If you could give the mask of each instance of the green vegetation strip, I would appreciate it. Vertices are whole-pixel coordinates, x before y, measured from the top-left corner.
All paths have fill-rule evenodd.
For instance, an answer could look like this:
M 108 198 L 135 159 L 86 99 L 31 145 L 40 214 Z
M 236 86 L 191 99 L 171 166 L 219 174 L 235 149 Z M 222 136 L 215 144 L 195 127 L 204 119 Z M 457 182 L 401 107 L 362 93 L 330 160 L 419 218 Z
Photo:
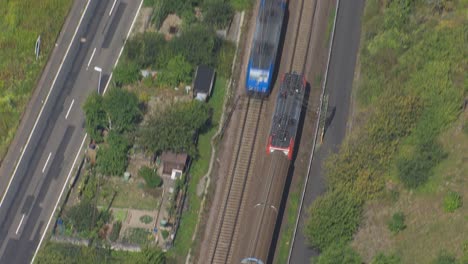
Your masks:
M 40 73 L 46 63 L 50 53 L 54 47 L 57 36 L 64 22 L 73 0 L 43 0 L 39 1 L 31 0 L 11 0 L 0 3 L 0 27 L 1 31 L 0 38 L 0 161 L 2 160 L 15 133 L 21 116 L 30 97 Z M 39 35 L 41 36 L 41 54 L 39 60 L 35 60 L 34 50 L 35 42 Z
M 287 263 L 288 256 L 290 247 L 291 247 L 292 238 L 294 231 L 295 224 L 297 219 L 300 200 L 301 196 L 300 191 L 296 190 L 288 196 L 288 207 L 286 212 L 287 220 L 285 226 L 281 235 L 279 241 L 277 249 L 277 256 L 275 259 L 275 263 L 279 264 L 283 263 Z
M 187 211 L 183 213 L 178 231 L 175 240 L 173 252 L 175 256 L 186 256 L 192 244 L 192 239 L 198 219 L 198 213 L 200 209 L 202 198 L 197 195 L 197 186 L 201 178 L 207 173 L 212 152 L 211 151 L 211 139 L 215 134 L 218 128 L 219 122 L 222 112 L 227 80 L 221 77 L 218 77 L 214 88 L 212 97 L 208 103 L 213 109 L 213 124 L 209 130 L 205 133 L 200 135 L 198 143 L 199 151 L 199 158 L 193 162 L 190 171 L 191 178 L 188 184 L 187 199 L 189 206 Z
M 434 171 L 441 162 L 447 158 L 447 154 L 440 141 L 440 135 L 459 118 L 467 90 L 464 80 L 467 63 L 461 54 L 466 54 L 465 41 L 466 32 L 464 15 L 467 9 L 463 1 L 413 1 L 403 0 L 384 2 L 367 0 L 363 18 L 363 31 L 360 53 L 361 72 L 357 94 L 357 112 L 359 125 L 337 154 L 327 160 L 326 171 L 328 192 L 314 202 L 310 210 L 306 231 L 310 243 L 324 252 L 334 252 L 318 259 L 317 263 L 340 263 L 330 256 L 340 255 L 343 263 L 351 248 L 346 244 L 359 236 L 354 236 L 362 219 L 368 202 L 377 199 L 382 206 L 381 196 L 397 189 L 407 192 L 416 190 L 415 195 L 420 196 L 418 190 L 428 185 L 435 178 Z M 413 253 L 424 252 L 414 238 L 410 241 L 398 240 L 396 244 L 412 244 L 400 251 L 403 263 L 430 263 L 429 254 L 441 249 L 433 248 L 409 260 L 407 250 Z M 399 238 L 414 228 L 419 228 L 420 221 L 409 221 L 406 229 L 403 214 L 396 214 L 390 225 L 394 232 L 399 232 Z M 367 251 L 365 262 L 370 262 L 378 250 L 358 245 L 361 251 Z M 378 207 L 365 214 L 376 215 L 381 213 Z M 404 213 L 411 217 L 417 217 L 417 213 Z M 439 239 L 427 239 L 427 232 L 423 240 L 432 241 Z M 336 247 L 338 241 L 345 242 L 342 246 Z M 446 242 L 438 241 L 437 247 Z M 373 246 L 383 244 L 375 242 Z
M 162 264 L 166 263 L 166 259 L 165 255 L 161 250 L 153 248 L 146 248 L 139 252 L 117 251 L 110 250 L 103 248 L 77 246 L 70 244 L 64 244 L 52 242 L 47 242 L 43 248 L 39 253 L 35 261 L 36 264 L 68 263 L 85 264 L 93 263 L 110 264 L 118 263 L 125 264 L 132 264 L 136 263 L 141 264 Z

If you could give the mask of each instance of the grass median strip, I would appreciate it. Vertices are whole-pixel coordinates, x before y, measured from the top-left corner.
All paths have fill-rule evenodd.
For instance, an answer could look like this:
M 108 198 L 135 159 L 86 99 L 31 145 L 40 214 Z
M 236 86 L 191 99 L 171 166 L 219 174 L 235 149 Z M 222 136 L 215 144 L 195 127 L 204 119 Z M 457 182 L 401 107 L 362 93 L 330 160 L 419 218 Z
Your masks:
M 0 5 L 0 27 L 3 31 L 0 35 L 0 162 L 1 162 L 15 134 L 22 114 L 29 100 L 35 84 L 39 77 L 42 69 L 45 65 L 69 10 L 73 0 L 56 0 L 28 1 L 12 0 Z M 36 62 L 34 51 L 35 44 L 39 35 L 41 36 L 40 56 Z

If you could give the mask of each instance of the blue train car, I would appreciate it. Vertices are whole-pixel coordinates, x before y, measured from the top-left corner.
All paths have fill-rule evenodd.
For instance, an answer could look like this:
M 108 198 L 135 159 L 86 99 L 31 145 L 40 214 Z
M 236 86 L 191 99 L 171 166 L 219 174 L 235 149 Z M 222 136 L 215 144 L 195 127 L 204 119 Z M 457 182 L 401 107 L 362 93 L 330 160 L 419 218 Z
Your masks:
M 273 75 L 275 68 L 276 61 L 282 26 L 286 9 L 286 2 L 283 0 L 261 0 L 259 11 L 256 21 L 256 27 L 249 59 L 246 80 L 246 86 L 248 94 L 259 94 L 264 96 L 269 94 L 271 88 Z

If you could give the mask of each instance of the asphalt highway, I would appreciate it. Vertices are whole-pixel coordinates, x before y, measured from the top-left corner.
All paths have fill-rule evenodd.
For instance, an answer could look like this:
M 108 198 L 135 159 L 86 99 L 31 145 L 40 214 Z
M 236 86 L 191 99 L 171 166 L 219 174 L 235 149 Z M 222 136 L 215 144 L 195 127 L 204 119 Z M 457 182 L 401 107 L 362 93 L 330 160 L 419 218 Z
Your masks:
M 16 136 L 0 168 L 0 263 L 30 263 L 47 232 L 54 223 L 52 216 L 67 185 L 85 142 L 84 117 L 81 107 L 88 94 L 97 90 L 102 94 L 107 87 L 110 73 L 121 53 L 125 41 L 143 1 L 119 0 L 76 0 L 64 25 L 55 47 L 21 123 Z M 95 67 L 102 68 L 102 76 L 100 84 L 100 77 Z
M 299 224 L 292 250 L 290 263 L 310 263 L 311 257 L 316 256 L 317 252 L 309 247 L 306 239 L 303 234 L 308 209 L 311 204 L 324 190 L 324 173 L 322 165 L 324 161 L 329 154 L 337 151 L 345 136 L 349 124 L 347 123 L 349 115 L 350 101 L 356 61 L 360 38 L 360 31 L 361 27 L 360 20 L 363 10 L 364 0 L 357 0 L 355 1 L 340 1 L 335 34 L 335 38 L 332 47 L 332 51 L 328 75 L 327 88 L 329 92 L 329 109 L 336 107 L 336 111 L 331 123 L 326 132 L 324 141 L 314 155 L 312 163 L 311 173 L 306 190 L 303 206 L 299 216 Z

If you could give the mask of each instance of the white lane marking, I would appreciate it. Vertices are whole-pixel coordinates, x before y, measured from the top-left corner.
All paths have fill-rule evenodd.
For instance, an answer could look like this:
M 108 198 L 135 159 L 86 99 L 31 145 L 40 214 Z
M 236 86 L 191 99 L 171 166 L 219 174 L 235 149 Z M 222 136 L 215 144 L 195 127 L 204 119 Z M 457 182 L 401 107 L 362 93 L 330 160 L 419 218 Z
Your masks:
M 45 229 L 44 230 L 39 243 L 31 261 L 31 264 L 34 263 L 35 257 L 36 257 L 41 246 L 48 229 L 55 212 L 56 209 L 60 201 L 67 184 L 71 175 L 72 171 L 75 166 L 77 159 L 87 137 L 87 133 L 86 133 L 74 161 L 63 187 L 61 192 L 52 212 Z M 124 46 L 131 32 L 137 17 L 139 13 L 143 3 L 143 0 L 142 0 L 135 15 L 134 19 L 127 35 L 126 39 L 124 43 Z M 111 79 L 112 75 L 112 73 L 111 73 L 103 93 L 105 93 L 107 89 Z M 117 65 L 118 62 L 123 50 L 123 46 L 119 54 L 116 62 L 114 66 Z
M 113 4 L 109 13 L 109 16 L 111 16 L 113 10 L 117 1 L 118 0 L 114 0 Z
M 73 163 L 66 180 L 63 186 L 58 199 L 55 205 L 50 217 L 41 237 L 40 241 L 38 245 L 31 261 L 31 263 L 34 263 L 34 260 L 40 248 L 44 238 L 46 234 L 52 219 L 66 187 L 76 163 L 84 144 L 87 137 L 87 133 L 86 133 L 83 139 L 79 149 L 76 155 Z
M 297 232 L 300 218 L 302 209 L 304 204 L 304 200 L 310 175 L 311 168 L 316 146 L 319 124 L 321 122 L 316 122 L 314 138 L 313 144 L 310 157 L 308 165 L 308 169 L 303 187 L 301 198 L 298 210 L 297 216 L 291 241 L 289 250 L 287 264 L 291 263 L 292 252 L 293 250 Z M 318 116 L 317 120 L 319 120 L 322 113 L 322 109 L 321 107 L 323 100 L 327 83 L 328 73 L 330 67 L 330 63 L 333 44 L 334 42 L 336 25 L 337 23 L 340 0 L 336 0 L 335 17 L 333 22 L 333 26 L 331 34 L 331 38 L 328 49 L 328 54 L 326 70 L 324 80 L 320 97 L 320 103 Z
M 25 215 L 26 214 L 23 214 L 18 226 L 16 230 L 16 234 L 18 234 L 20 228 L 24 219 Z
M 128 32 L 125 40 L 122 46 L 116 61 L 113 68 L 115 68 L 118 63 L 121 56 L 126 43 L 131 33 L 137 18 L 143 3 L 143 1 L 141 1 L 135 16 L 130 28 Z M 103 94 L 105 94 L 112 78 L 113 72 L 111 72 L 107 83 L 104 90 Z
M 42 173 L 44 173 L 48 163 L 50 159 L 52 153 L 50 152 L 44 166 L 42 170 Z
M 88 62 L 86 70 L 87 68 L 87 71 L 95 54 L 96 50 L 96 49 L 95 47 Z
M 41 247 L 43 241 L 53 217 L 61 198 L 69 179 L 77 160 L 80 153 L 80 151 L 83 147 L 85 141 L 88 134 L 86 133 L 81 144 L 80 149 L 79 149 L 69 173 L 68 174 L 67 179 L 63 185 L 62 191 L 61 191 L 56 203 L 54 209 L 51 214 L 49 220 L 40 240 L 33 257 L 30 263 L 34 263 L 34 259 L 36 258 L 38 252 Z M 122 54 L 123 48 L 127 42 L 127 40 L 131 33 L 137 17 L 140 12 L 141 7 L 143 4 L 143 0 L 142 0 L 133 20 L 132 25 L 131 25 L 124 43 L 115 63 L 114 65 L 114 69 L 115 67 L 119 61 L 120 57 Z M 106 86 L 104 90 L 104 93 L 106 93 L 107 88 L 109 85 L 110 81 L 112 78 L 112 72 L 107 81 L 107 82 Z
M 62 68 L 72 44 L 74 41 L 79 28 L 82 22 L 84 15 L 85 15 L 91 0 L 89 0 L 77 26 L 71 41 L 68 47 L 64 57 L 60 65 L 51 87 L 47 95 L 45 102 L 42 106 L 38 116 L 36 120 L 28 138 L 25 146 L 16 165 L 13 173 L 8 184 L 6 189 L 0 202 L 0 207 L 1 207 L 5 199 L 12 182 L 16 174 L 18 168 L 20 164 L 31 139 L 32 135 L 34 132 L 38 122 L 42 114 L 44 108 L 55 85 L 55 83 Z
M 73 99 L 67 112 L 65 119 L 67 119 L 70 112 L 74 103 L 74 99 Z

